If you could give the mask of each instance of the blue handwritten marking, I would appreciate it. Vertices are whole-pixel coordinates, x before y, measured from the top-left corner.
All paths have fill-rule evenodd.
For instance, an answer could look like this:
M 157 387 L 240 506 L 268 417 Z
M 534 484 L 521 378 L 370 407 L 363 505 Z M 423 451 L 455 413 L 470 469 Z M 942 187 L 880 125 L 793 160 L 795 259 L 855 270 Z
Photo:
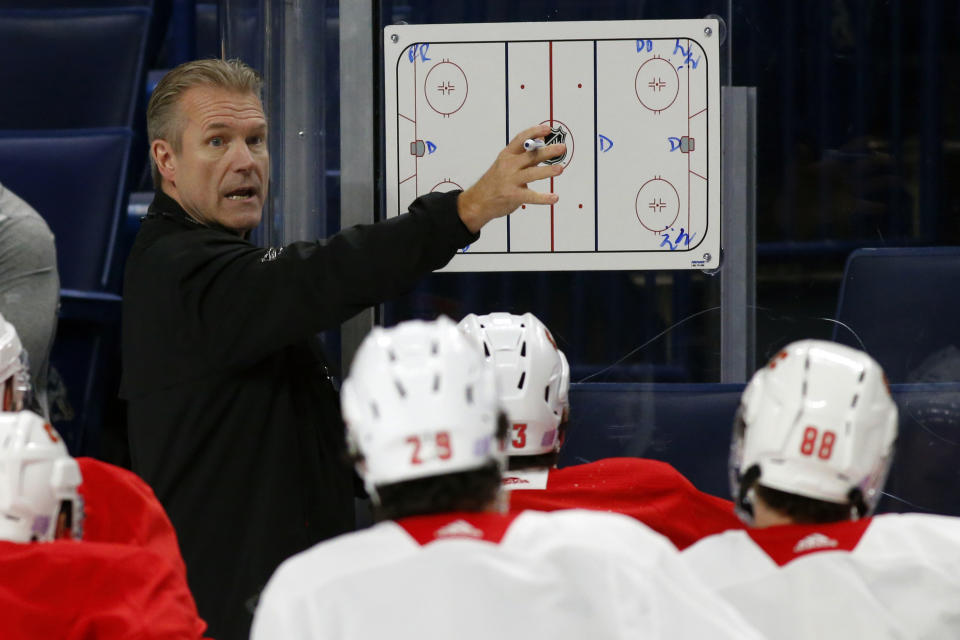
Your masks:
M 600 148 L 602 152 L 608 152 L 614 145 L 613 141 L 607 137 L 601 134 L 598 134 Z
M 672 152 L 677 150 L 681 148 L 681 139 L 677 137 L 668 137 L 668 141 L 670 145 L 670 151 Z
M 469 249 L 471 245 L 469 244 L 468 244 L 459 251 L 462 253 L 466 253 Z
M 428 154 L 431 154 L 435 152 L 437 148 L 435 144 L 430 141 L 426 141 L 428 152 Z
M 696 237 L 698 233 L 694 233 L 691 237 L 681 226 L 680 232 L 677 236 L 674 242 L 671 241 L 670 236 L 668 232 L 664 232 L 660 247 L 668 246 L 671 251 L 675 250 L 679 247 L 689 247 L 691 243 Z M 672 226 L 669 231 L 675 231 Z
M 701 55 L 694 60 L 692 52 L 692 44 L 689 49 L 685 49 L 680 43 L 680 39 L 675 39 L 675 47 L 672 55 L 680 54 L 684 58 L 683 63 L 676 68 L 682 69 L 684 64 L 689 64 L 693 70 L 697 68 L 701 59 Z
M 413 64 L 419 54 L 422 61 L 425 62 L 431 60 L 426 54 L 430 46 L 429 42 L 418 45 L 414 45 L 409 48 L 407 53 L 409 61 Z
M 636 39 L 636 48 L 637 52 L 644 52 L 642 51 L 651 52 L 653 49 L 653 44 L 652 40 Z

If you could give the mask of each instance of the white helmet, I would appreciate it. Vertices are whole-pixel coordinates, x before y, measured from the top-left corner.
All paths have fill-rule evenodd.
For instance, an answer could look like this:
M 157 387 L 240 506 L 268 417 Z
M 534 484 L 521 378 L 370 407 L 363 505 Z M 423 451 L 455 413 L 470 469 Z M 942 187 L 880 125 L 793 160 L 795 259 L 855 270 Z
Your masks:
M 566 358 L 545 325 L 530 312 L 520 316 L 499 312 L 482 316 L 468 315 L 460 322 L 460 327 L 469 335 L 475 336 L 483 345 L 485 356 L 494 364 L 501 400 L 511 425 L 511 436 L 509 440 L 509 454 L 519 456 L 538 455 L 558 450 L 560 445 L 558 429 L 563 420 L 568 404 L 570 372 Z
M 25 351 L 14 326 L 0 315 L 0 384 L 2 384 L 2 411 L 18 411 L 23 408 L 30 390 L 29 375 Z
M 434 322 L 408 321 L 389 329 L 374 328 L 360 346 L 340 393 L 351 453 L 363 455 L 356 466 L 371 497 L 378 501 L 376 486 L 479 468 L 492 461 L 502 466 L 505 455 L 496 436 L 500 410 L 494 374 L 476 343 L 462 333 L 449 318 L 441 317 Z
M 29 411 L 14 413 L 0 413 L 0 540 L 19 542 L 48 541 L 61 537 L 81 538 L 82 503 L 76 489 L 82 481 L 77 461 L 70 457 L 62 440 L 55 430 L 39 416 Z
M 860 518 L 872 513 L 880 497 L 891 462 L 898 425 L 898 412 L 880 365 L 865 353 L 836 343 L 816 340 L 805 340 L 790 344 L 754 375 L 743 394 L 735 423 L 730 462 L 731 489 L 741 517 L 750 523 L 753 513 L 748 494 L 754 481 L 768 488 L 832 503 L 851 504 Z

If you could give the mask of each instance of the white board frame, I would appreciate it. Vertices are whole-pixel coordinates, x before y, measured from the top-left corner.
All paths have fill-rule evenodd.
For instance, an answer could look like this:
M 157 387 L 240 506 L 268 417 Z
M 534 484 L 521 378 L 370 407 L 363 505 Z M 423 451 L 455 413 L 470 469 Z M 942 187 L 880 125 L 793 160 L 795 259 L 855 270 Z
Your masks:
M 720 67 L 718 22 L 714 19 L 690 20 L 456 24 L 442 25 L 394 25 L 384 28 L 385 125 L 386 167 L 385 182 L 387 218 L 402 213 L 413 197 L 401 204 L 400 157 L 409 141 L 400 141 L 401 118 L 413 121 L 399 112 L 398 68 L 408 59 L 409 48 L 415 44 L 414 63 L 421 45 L 444 45 L 463 43 L 510 44 L 550 42 L 552 66 L 553 43 L 627 41 L 636 42 L 638 58 L 627 63 L 634 67 L 650 61 L 644 54 L 644 44 L 672 40 L 687 41 L 687 52 L 695 51 L 689 40 L 696 43 L 702 56 L 697 62 L 706 76 L 706 141 L 699 135 L 695 145 L 706 145 L 706 174 L 698 176 L 706 182 L 705 211 L 700 211 L 688 203 L 687 215 L 694 211 L 706 219 L 701 237 L 674 243 L 679 232 L 665 227 L 662 233 L 652 230 L 662 244 L 658 248 L 600 249 L 597 242 L 592 249 L 557 249 L 554 245 L 544 250 L 459 252 L 443 270 L 461 272 L 506 271 L 534 271 L 716 269 L 720 264 L 721 212 Z M 470 151 L 488 165 L 504 145 L 505 139 L 470 140 Z M 511 136 L 536 122 L 510 122 Z M 656 136 L 657 145 L 667 142 L 663 131 L 645 131 L 643 135 Z M 496 220 L 486 226 L 481 237 L 497 233 Z M 600 138 L 593 138 L 594 156 L 602 154 Z M 638 190 L 635 216 L 642 226 L 640 198 Z M 598 222 L 607 211 L 598 205 L 595 212 Z M 502 82 L 506 83 L 509 69 L 504 65 Z M 595 160 L 595 185 L 601 176 Z M 532 183 L 531 188 L 546 191 L 540 183 Z M 550 233 L 552 243 L 554 224 L 551 218 Z

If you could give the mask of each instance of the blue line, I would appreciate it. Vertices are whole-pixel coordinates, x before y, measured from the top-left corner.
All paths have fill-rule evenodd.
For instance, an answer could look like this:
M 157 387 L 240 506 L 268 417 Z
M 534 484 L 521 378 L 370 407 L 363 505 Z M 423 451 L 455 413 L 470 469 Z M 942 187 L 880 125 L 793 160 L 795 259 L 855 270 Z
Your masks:
M 505 144 L 509 145 L 510 139 L 509 110 L 509 61 L 508 44 L 505 40 L 504 45 L 505 73 L 504 72 L 505 83 L 505 100 L 506 104 L 505 113 L 506 125 L 505 134 L 506 140 Z M 507 253 L 510 253 L 511 247 L 510 222 L 510 215 L 506 216 L 507 234 Z
M 594 192 L 595 244 L 595 251 L 599 251 L 598 210 L 598 160 L 599 152 L 597 148 L 599 144 L 597 120 L 598 96 L 597 50 L 597 41 L 594 39 L 593 46 L 594 76 L 594 132 L 593 141 L 595 146 L 594 151 Z

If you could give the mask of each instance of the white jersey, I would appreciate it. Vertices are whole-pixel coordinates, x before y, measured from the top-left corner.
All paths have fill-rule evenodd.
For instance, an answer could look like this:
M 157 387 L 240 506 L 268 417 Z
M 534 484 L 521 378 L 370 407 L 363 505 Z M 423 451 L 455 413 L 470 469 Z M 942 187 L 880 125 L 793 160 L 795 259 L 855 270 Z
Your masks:
M 960 518 L 915 514 L 887 514 L 864 520 L 823 525 L 789 525 L 722 533 L 703 539 L 683 552 L 682 557 L 706 584 L 735 607 L 766 636 L 779 639 L 892 638 L 960 639 Z
M 707 591 L 690 573 L 669 541 L 627 516 L 578 510 L 547 513 L 533 512 L 507 515 L 491 513 L 449 513 L 382 522 L 369 529 L 326 541 L 284 562 L 274 574 L 261 597 L 253 625 L 252 640 L 283 638 L 287 640 L 358 638 L 474 639 L 547 638 L 553 640 L 593 638 L 760 638 L 731 607 Z

